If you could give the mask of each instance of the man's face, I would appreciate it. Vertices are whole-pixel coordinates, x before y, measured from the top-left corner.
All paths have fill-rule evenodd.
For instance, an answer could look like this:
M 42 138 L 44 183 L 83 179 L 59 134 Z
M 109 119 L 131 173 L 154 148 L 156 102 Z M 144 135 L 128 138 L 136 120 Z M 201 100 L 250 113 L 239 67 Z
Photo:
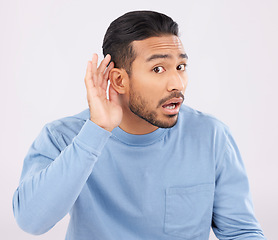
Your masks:
M 187 56 L 180 40 L 177 36 L 170 35 L 159 37 L 153 37 L 143 40 L 133 42 L 133 48 L 136 54 L 136 58 L 132 65 L 132 73 L 129 82 L 129 108 L 133 113 L 155 126 L 162 128 L 166 128 L 173 127 L 177 122 L 179 110 L 184 98 L 183 94 L 184 94 L 187 84 L 187 74 L 185 69 L 187 60 Z

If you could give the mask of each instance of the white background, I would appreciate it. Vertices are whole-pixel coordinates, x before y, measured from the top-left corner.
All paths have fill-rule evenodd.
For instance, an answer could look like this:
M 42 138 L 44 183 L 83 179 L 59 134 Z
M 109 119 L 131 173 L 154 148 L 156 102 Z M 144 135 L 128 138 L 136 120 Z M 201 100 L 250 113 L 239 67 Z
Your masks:
M 79 113 L 87 107 L 84 79 L 87 61 L 91 58 L 93 52 L 101 53 L 101 47 L 104 34 L 111 21 L 128 11 L 143 9 L 160 11 L 170 16 L 179 23 L 183 43 L 189 57 L 189 85 L 187 90 L 185 103 L 192 107 L 215 116 L 229 126 L 241 151 L 247 170 L 251 187 L 256 214 L 268 239 L 276 239 L 278 190 L 278 159 L 277 155 L 278 123 L 277 97 L 278 83 L 278 26 L 278 4 L 276 0 L 232 0 L 174 1 L 142 0 L 135 2 L 130 1 L 56 0 L 39 1 L 41 0 L 8 1 L 0 0 L 0 96 L 1 112 L 0 157 L 1 163 L 0 178 L 1 190 L 0 239 L 49 239 L 53 240 L 64 239 L 68 220 L 68 216 L 60 222 L 49 232 L 41 236 L 33 236 L 23 232 L 16 224 L 12 211 L 12 196 L 18 184 L 24 158 L 32 142 L 46 123 L 62 117 Z

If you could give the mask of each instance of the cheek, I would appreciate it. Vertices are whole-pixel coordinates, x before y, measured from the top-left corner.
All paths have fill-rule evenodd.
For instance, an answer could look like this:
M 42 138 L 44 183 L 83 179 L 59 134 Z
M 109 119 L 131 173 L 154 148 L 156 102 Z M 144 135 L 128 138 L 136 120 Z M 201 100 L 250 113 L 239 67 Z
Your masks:
M 183 75 L 184 80 L 183 81 L 184 87 L 183 91 L 184 93 L 186 89 L 188 84 L 188 77 L 186 72 L 184 76 Z
M 184 82 L 184 92 L 186 89 L 188 84 L 188 80 L 186 79 Z
M 149 94 L 147 95 L 152 95 L 159 91 L 161 89 L 163 89 L 163 80 L 158 78 L 155 78 L 152 73 L 144 73 L 146 74 L 140 73 L 142 74 L 134 74 L 133 78 L 131 80 L 131 88 L 135 91 L 144 95 Z
M 141 96 L 141 98 L 148 102 L 148 104 L 152 105 L 156 105 L 159 100 L 165 96 L 165 89 L 167 92 L 166 83 L 167 81 L 161 76 L 154 76 L 154 75 L 151 71 L 147 73 L 145 69 L 137 68 L 137 71 L 133 71 L 132 79 L 130 79 L 130 85 L 131 91 L 134 95 Z
M 156 81 L 153 79 L 145 79 L 147 80 L 141 83 L 140 90 L 141 96 L 145 98 L 151 105 L 157 103 L 157 101 L 161 99 L 161 97 L 165 95 L 164 92 L 165 87 L 161 81 Z

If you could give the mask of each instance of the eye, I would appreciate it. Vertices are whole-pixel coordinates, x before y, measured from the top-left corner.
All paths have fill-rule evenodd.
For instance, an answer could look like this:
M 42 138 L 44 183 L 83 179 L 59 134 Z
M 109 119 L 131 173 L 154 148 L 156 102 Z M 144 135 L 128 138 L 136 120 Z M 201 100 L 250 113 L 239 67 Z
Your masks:
M 177 66 L 177 70 L 184 71 L 185 71 L 185 70 L 187 66 L 187 64 L 181 64 Z
M 152 70 L 156 73 L 161 73 L 165 71 L 165 69 L 163 67 L 159 66 L 157 67 L 156 67 Z

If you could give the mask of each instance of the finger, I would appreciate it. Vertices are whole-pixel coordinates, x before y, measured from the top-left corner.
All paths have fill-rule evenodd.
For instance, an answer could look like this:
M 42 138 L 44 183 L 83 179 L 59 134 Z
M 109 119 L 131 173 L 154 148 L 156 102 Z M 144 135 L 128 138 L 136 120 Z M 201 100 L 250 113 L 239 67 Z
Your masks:
M 114 62 L 110 62 L 110 63 L 106 69 L 104 73 L 104 79 L 108 79 L 110 71 L 114 68 Z
M 109 65 L 105 71 L 102 84 L 101 85 L 102 88 L 106 90 L 107 88 L 109 75 L 110 71 L 114 68 L 114 63 L 112 62 L 111 61 Z
M 101 62 L 98 68 L 97 82 L 98 86 L 102 86 L 103 85 L 103 81 L 107 81 L 108 80 L 104 80 L 104 76 L 103 75 L 106 68 L 111 59 L 111 57 L 108 53 L 103 60 Z
M 93 75 L 95 73 L 97 73 L 97 68 L 98 60 L 98 56 L 95 52 L 92 57 L 92 71 Z
M 108 82 L 109 78 L 109 74 L 110 72 L 114 67 L 114 63 L 112 62 L 111 61 L 108 67 L 107 67 L 104 73 L 102 85 L 101 83 L 101 87 L 104 89 L 107 89 Z
M 100 64 L 99 69 L 98 67 L 98 71 L 99 75 L 103 75 L 104 72 L 107 66 L 111 59 L 111 56 L 108 54 L 107 54 Z
M 110 62 L 109 66 L 107 67 L 104 73 L 103 80 L 101 87 L 105 89 L 107 88 L 108 81 L 109 79 L 109 75 L 110 71 L 114 68 L 114 62 Z
M 92 72 L 92 70 L 91 61 L 88 61 L 87 64 L 86 72 L 85 79 L 90 78 L 91 78 Z
M 85 84 L 87 89 L 93 87 L 94 85 L 92 78 L 92 62 L 90 61 L 88 61 L 87 66 L 85 78 Z
M 98 56 L 95 52 L 92 57 L 91 66 L 91 77 L 93 82 L 96 87 L 97 84 L 97 72 Z

